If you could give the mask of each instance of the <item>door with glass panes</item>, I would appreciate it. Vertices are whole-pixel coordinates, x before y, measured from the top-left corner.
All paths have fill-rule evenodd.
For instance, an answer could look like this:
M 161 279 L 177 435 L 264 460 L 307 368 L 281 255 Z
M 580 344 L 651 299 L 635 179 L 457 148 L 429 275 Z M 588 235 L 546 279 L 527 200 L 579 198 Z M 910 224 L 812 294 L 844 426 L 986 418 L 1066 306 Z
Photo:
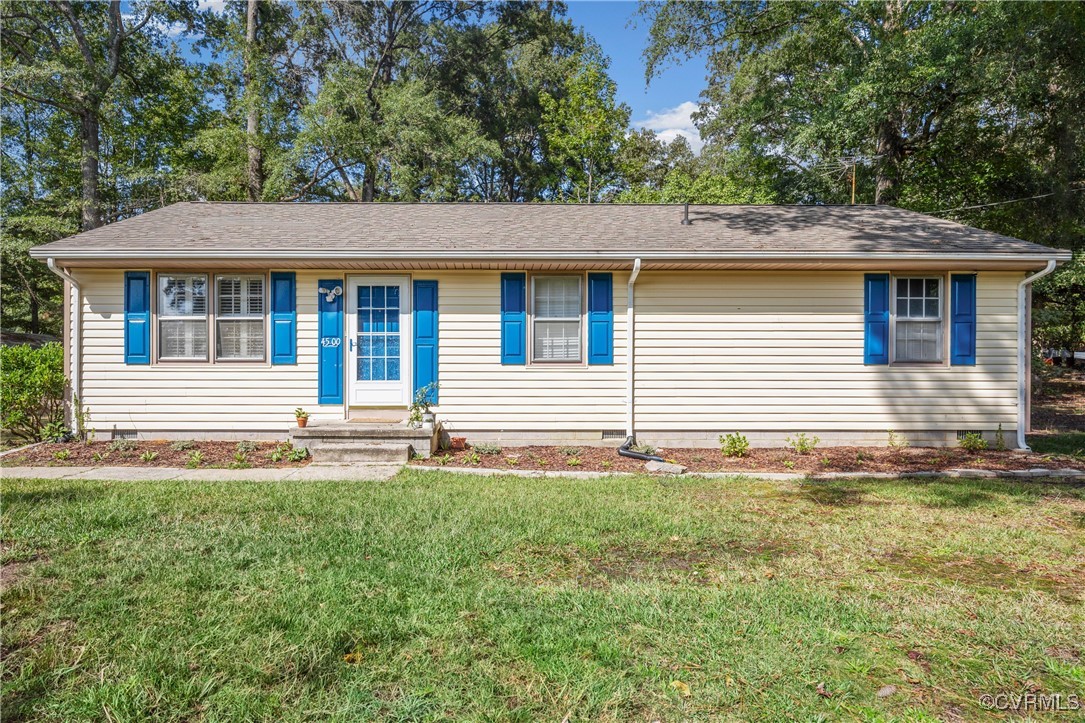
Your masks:
M 388 276 L 358 276 L 348 278 L 347 307 L 347 378 L 350 404 L 357 406 L 406 406 L 410 403 L 409 382 L 411 376 L 410 361 L 410 302 L 408 277 Z

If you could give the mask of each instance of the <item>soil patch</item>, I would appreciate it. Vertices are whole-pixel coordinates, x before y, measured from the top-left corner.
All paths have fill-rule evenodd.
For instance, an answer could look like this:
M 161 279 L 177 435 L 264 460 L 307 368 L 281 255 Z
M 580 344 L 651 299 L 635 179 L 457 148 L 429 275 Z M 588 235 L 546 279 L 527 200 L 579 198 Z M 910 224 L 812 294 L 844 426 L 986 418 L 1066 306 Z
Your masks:
M 238 442 L 194 441 L 181 444 L 160 440 L 145 441 L 52 443 L 39 445 L 26 451 L 0 458 L 0 466 L 83 466 L 184 467 L 190 465 L 194 451 L 200 454 L 200 463 L 192 466 L 203 468 L 271 468 L 300 467 L 309 463 L 309 458 L 294 463 L 286 459 L 290 444 L 278 442 Z M 282 458 L 275 462 L 271 457 L 278 450 Z
M 726 457 L 716 448 L 660 448 L 656 453 L 667 460 L 683 465 L 691 472 L 789 472 L 813 474 L 830 472 L 857 473 L 885 472 L 894 473 L 972 469 L 1004 470 L 1069 467 L 1081 462 L 1069 457 L 992 450 L 970 453 L 958 448 L 938 448 L 912 447 L 901 449 L 873 447 L 823 447 L 804 455 L 782 448 L 751 448 L 744 457 Z M 460 452 L 442 451 L 428 459 L 412 460 L 413 465 L 561 471 L 644 472 L 644 462 L 619 456 L 615 448 L 589 447 L 527 446 L 502 448 L 500 452 L 482 453 L 472 447 Z
M 747 541 L 685 541 L 674 539 L 658 547 L 640 543 L 611 546 L 601 550 L 587 551 L 576 546 L 554 547 L 534 547 L 518 551 L 519 561 L 493 566 L 504 577 L 532 583 L 537 585 L 572 582 L 582 587 L 604 587 L 616 582 L 669 580 L 675 583 L 711 584 L 719 580 L 719 572 L 739 561 L 751 563 L 769 563 L 781 556 L 793 554 L 793 546 L 782 540 L 766 539 Z
M 1072 369 L 1045 381 L 1042 386 L 1042 392 L 1034 397 L 1032 412 L 1033 431 L 1037 433 L 1060 432 L 1085 432 L 1085 371 Z
M 983 587 L 1000 590 L 1031 589 L 1051 593 L 1065 602 L 1076 605 L 1085 599 L 1085 568 L 1074 567 L 1064 570 L 1054 570 L 1044 565 L 1031 563 L 1024 566 L 1015 565 L 1000 558 L 983 558 L 967 556 L 936 556 L 923 554 L 915 555 L 892 552 L 884 556 L 882 561 L 887 567 L 898 570 L 908 576 L 918 578 L 934 578 L 971 587 Z

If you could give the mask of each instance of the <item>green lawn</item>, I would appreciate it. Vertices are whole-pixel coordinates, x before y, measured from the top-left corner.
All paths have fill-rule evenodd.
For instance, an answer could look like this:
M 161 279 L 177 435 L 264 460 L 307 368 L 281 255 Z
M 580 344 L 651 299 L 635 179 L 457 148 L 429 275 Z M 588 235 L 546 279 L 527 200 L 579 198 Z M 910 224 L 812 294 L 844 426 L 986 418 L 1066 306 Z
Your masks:
M 411 470 L 386 483 L 142 483 L 3 480 L 3 720 L 568 720 L 991 719 L 977 699 L 984 692 L 1085 694 L 1085 488 L 992 481 L 789 483 L 641 477 L 598 480 L 493 478 Z

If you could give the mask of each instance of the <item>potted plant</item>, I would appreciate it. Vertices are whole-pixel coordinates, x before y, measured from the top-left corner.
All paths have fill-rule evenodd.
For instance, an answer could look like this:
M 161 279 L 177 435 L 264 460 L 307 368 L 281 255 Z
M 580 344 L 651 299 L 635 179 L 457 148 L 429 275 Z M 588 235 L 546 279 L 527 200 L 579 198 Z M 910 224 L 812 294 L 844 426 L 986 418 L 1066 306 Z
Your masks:
M 433 426 L 435 422 L 435 415 L 431 409 L 431 400 L 438 387 L 438 382 L 432 382 L 417 390 L 410 408 L 408 421 L 411 427 L 418 428 L 425 426 Z
M 295 415 L 299 429 L 306 427 L 309 416 L 309 413 L 304 410 L 305 409 L 299 407 L 295 411 Z

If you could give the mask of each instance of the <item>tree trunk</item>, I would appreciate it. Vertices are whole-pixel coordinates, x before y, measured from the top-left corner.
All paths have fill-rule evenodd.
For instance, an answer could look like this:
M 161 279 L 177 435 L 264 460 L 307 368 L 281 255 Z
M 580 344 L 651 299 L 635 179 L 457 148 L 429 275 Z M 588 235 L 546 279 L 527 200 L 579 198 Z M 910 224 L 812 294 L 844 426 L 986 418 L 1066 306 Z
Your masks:
M 376 163 L 373 161 L 366 163 L 361 197 L 361 201 L 366 202 L 372 202 L 375 198 L 376 174 Z
M 887 119 L 878 124 L 876 152 L 878 156 L 876 163 L 876 178 L 875 205 L 894 204 L 899 200 L 900 168 L 904 155 L 904 141 L 900 134 L 899 125 L 892 119 Z
M 99 123 L 96 103 L 82 112 L 80 119 L 82 202 L 82 230 L 85 231 L 100 227 L 101 221 L 99 178 L 99 152 L 100 148 Z
M 261 199 L 263 182 L 262 151 L 259 145 L 260 108 L 255 78 L 257 23 L 259 0 L 248 0 L 246 19 L 246 37 L 245 70 L 244 75 L 246 95 L 247 125 L 247 148 L 248 162 L 247 185 L 248 201 L 257 201 Z

